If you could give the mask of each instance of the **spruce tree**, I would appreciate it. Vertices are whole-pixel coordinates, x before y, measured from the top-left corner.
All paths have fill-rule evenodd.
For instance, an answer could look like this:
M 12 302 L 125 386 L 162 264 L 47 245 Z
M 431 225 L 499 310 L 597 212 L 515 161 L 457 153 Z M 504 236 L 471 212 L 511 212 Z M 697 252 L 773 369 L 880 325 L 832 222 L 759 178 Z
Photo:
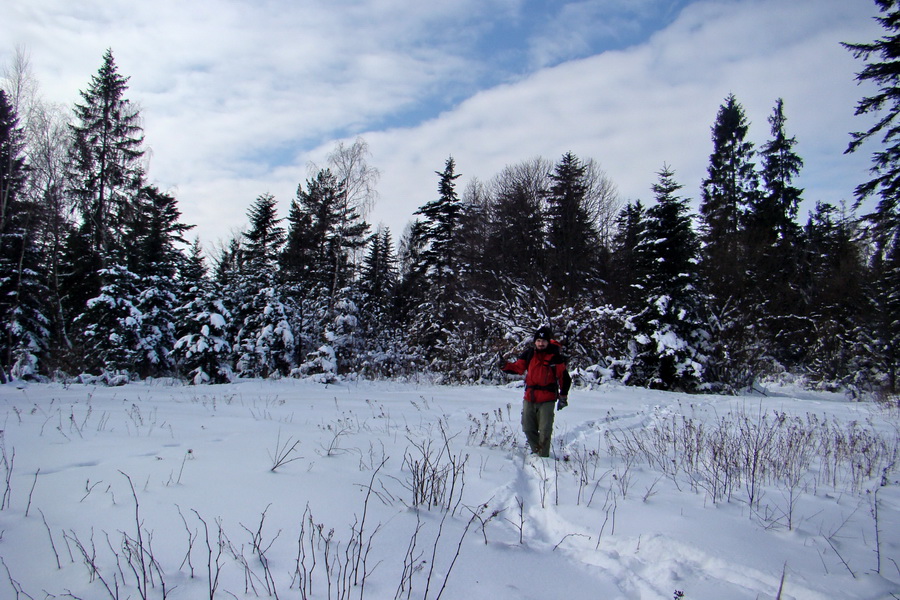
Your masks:
M 415 214 L 422 217 L 416 231 L 418 264 L 412 265 L 413 273 L 420 277 L 422 302 L 414 307 L 410 329 L 416 344 L 426 349 L 430 360 L 439 360 L 438 369 L 444 369 L 453 363 L 455 349 L 449 347 L 447 336 L 448 328 L 462 311 L 459 301 L 459 293 L 461 289 L 460 232 L 463 214 L 462 204 L 456 191 L 456 181 L 460 176 L 455 170 L 455 162 L 451 156 L 446 162 L 444 170 L 435 172 L 439 177 L 438 198 L 427 203 L 418 209 Z
M 856 115 L 875 114 L 875 123 L 866 131 L 853 133 L 847 152 L 855 152 L 874 138 L 881 147 L 872 153 L 871 178 L 856 188 L 857 204 L 874 195 L 878 200 L 874 210 L 864 217 L 869 224 L 873 243 L 872 265 L 874 280 L 872 294 L 878 317 L 872 324 L 872 336 L 877 339 L 874 356 L 883 371 L 886 385 L 894 393 L 898 389 L 897 372 L 900 355 L 900 301 L 897 290 L 900 274 L 898 270 L 898 238 L 900 234 L 900 136 L 900 32 L 900 4 L 895 0 L 874 0 L 882 14 L 876 18 L 887 34 L 872 42 L 843 44 L 857 58 L 865 61 L 866 65 L 856 78 L 859 82 L 870 82 L 879 87 L 877 92 L 860 100 L 856 108 Z
M 144 154 L 139 112 L 125 96 L 128 78 L 119 74 L 111 50 L 106 50 L 101 67 L 86 90 L 81 92 L 83 103 L 75 105 L 76 122 L 72 127 L 73 142 L 70 156 L 69 191 L 76 203 L 82 219 L 81 225 L 88 250 L 96 255 L 101 266 L 107 266 L 112 260 L 122 264 L 123 242 L 122 234 L 135 212 L 136 198 L 142 186 L 144 177 L 141 161 Z
M 173 366 L 169 356 L 174 345 L 177 326 L 175 310 L 185 300 L 181 295 L 183 288 L 177 276 L 185 257 L 177 246 L 187 243 L 183 235 L 193 227 L 182 223 L 176 200 L 172 195 L 163 193 L 154 186 L 144 186 L 139 196 L 134 222 L 130 227 L 133 242 L 127 253 L 132 270 L 138 277 L 139 292 L 136 304 L 142 315 L 142 339 L 145 350 L 134 367 L 141 377 L 170 373 Z
M 546 235 L 543 200 L 545 196 L 552 164 L 548 161 L 541 158 L 507 167 L 492 181 L 492 203 L 488 221 L 489 227 L 486 253 L 492 268 L 512 280 L 534 288 L 543 288 L 546 282 L 546 257 L 545 253 Z
M 287 223 L 285 243 L 280 259 L 280 271 L 282 280 L 288 285 L 292 287 L 296 286 L 297 290 L 311 286 L 316 263 L 314 258 L 318 250 L 317 241 L 311 234 L 313 225 L 313 214 L 303 208 L 297 198 L 291 201 L 287 218 Z M 298 191 L 298 198 L 302 191 L 302 186 Z
M 826 384 L 838 384 L 850 388 L 867 386 L 876 374 L 872 372 L 871 347 L 878 343 L 867 320 L 878 310 L 865 290 L 867 275 L 863 249 L 860 240 L 858 219 L 844 208 L 818 202 L 803 230 L 803 276 L 798 282 L 800 290 L 809 304 L 804 338 L 807 351 L 805 361 L 813 378 Z
M 248 263 L 251 271 L 259 272 L 274 273 L 284 241 L 285 232 L 277 215 L 277 204 L 275 198 L 270 194 L 261 194 L 254 202 L 248 211 L 249 229 L 244 233 L 245 243 L 245 259 Z
M 337 291 L 351 281 L 354 269 L 353 254 L 364 245 L 368 226 L 362 219 L 355 205 L 347 201 L 344 184 L 328 169 L 320 169 L 313 179 L 307 180 L 305 190 L 299 185 L 296 198 L 291 207 L 288 219 L 287 243 L 281 261 L 285 280 L 301 282 L 307 291 L 322 287 L 328 300 L 332 304 Z
M 617 220 L 616 233 L 613 238 L 610 281 L 606 287 L 606 296 L 613 305 L 626 307 L 632 310 L 637 309 L 643 296 L 642 287 L 646 262 L 639 257 L 636 250 L 639 243 L 645 236 L 645 223 L 646 209 L 640 201 L 628 202 L 621 211 Z
M 675 181 L 673 171 L 665 165 L 658 174 L 659 180 L 652 188 L 657 202 L 647 210 L 642 233 L 634 251 L 639 267 L 641 310 L 630 319 L 634 329 L 633 358 L 627 375 L 631 383 L 664 389 L 696 390 L 703 379 L 707 333 L 702 326 L 700 292 L 696 286 L 696 267 L 700 244 L 693 228 L 687 200 L 676 194 L 683 187 Z
M 69 193 L 79 212 L 80 224 L 67 241 L 66 252 L 73 267 L 61 283 L 70 291 L 66 298 L 69 313 L 78 316 L 74 319 L 87 368 L 128 375 L 140 350 L 140 312 L 136 305 L 139 287 L 136 274 L 129 270 L 129 250 L 133 250 L 133 239 L 128 237 L 139 213 L 139 194 L 143 186 L 144 172 L 141 164 L 143 137 L 139 112 L 125 97 L 128 78 L 119 75 L 111 50 L 107 50 L 101 67 L 86 90 L 81 92 L 83 103 L 75 105 L 76 122 L 71 128 L 72 136 L 67 177 Z
M 134 374 L 134 366 L 140 362 L 147 351 L 142 335 L 143 315 L 138 307 L 140 291 L 138 277 L 124 266 L 114 265 L 98 273 L 104 282 L 97 296 L 88 301 L 82 313 L 77 316 L 74 323 L 83 355 L 84 366 L 90 374 L 99 375 L 110 383 L 129 380 Z
M 295 364 L 295 339 L 291 318 L 290 305 L 279 282 L 276 268 L 284 240 L 284 230 L 276 213 L 276 201 L 271 194 L 263 194 L 257 198 L 248 211 L 249 227 L 245 234 L 244 261 L 237 275 L 229 285 L 236 331 L 234 345 L 236 357 L 235 371 L 243 377 L 265 377 L 286 375 Z
M 783 99 L 779 98 L 769 118 L 771 138 L 761 149 L 763 192 L 754 197 L 755 202 L 750 206 L 749 221 L 768 233 L 768 242 L 773 244 L 781 241 L 792 243 L 798 232 L 796 220 L 799 205 L 802 200 L 803 190 L 794 186 L 794 180 L 800 174 L 804 161 L 795 153 L 796 137 L 789 137 L 786 132 L 786 118 Z
M 384 227 L 379 229 L 369 238 L 369 250 L 363 262 L 360 274 L 361 282 L 361 288 L 365 296 L 367 304 L 375 305 L 383 309 L 387 308 L 394 292 L 398 280 L 397 259 L 394 249 L 390 229 Z
M 801 333 L 806 315 L 806 306 L 798 285 L 800 253 L 800 228 L 795 219 L 803 191 L 793 184 L 804 163 L 795 152 L 796 139 L 787 135 L 783 101 L 779 99 L 770 117 L 771 137 L 761 150 L 763 188 L 749 206 L 746 219 L 747 267 L 749 280 L 747 303 L 752 306 L 756 320 L 755 326 L 763 333 L 774 357 L 787 369 L 798 368 L 807 349 Z
M 175 367 L 194 384 L 225 383 L 233 378 L 232 348 L 233 322 L 222 288 L 208 278 L 206 265 L 198 239 L 191 244 L 187 257 L 181 264 L 179 282 L 181 303 L 176 309 L 176 339 L 171 355 Z
M 366 171 L 355 151 L 342 154 L 339 149 L 331 159 L 345 174 L 341 180 L 330 169 L 320 169 L 312 179 L 307 180 L 305 189 L 299 186 L 288 216 L 287 240 L 281 257 L 282 279 L 288 286 L 293 308 L 296 336 L 295 345 L 298 362 L 309 362 L 306 356 L 328 344 L 326 324 L 338 322 L 342 309 L 350 306 L 345 300 L 348 295 L 355 298 L 358 290 L 353 289 L 356 272 L 355 255 L 365 244 L 368 225 L 362 219 L 360 212 L 366 196 Z M 338 364 L 329 358 L 327 364 Z M 346 186 L 352 181 L 352 190 Z
M 463 211 L 461 202 L 456 190 L 456 180 L 462 175 L 455 172 L 455 160 L 451 157 L 446 160 L 444 171 L 435 173 L 439 176 L 438 198 L 425 204 L 414 213 L 422 216 L 425 247 L 422 257 L 426 265 L 430 285 L 434 291 L 443 291 L 446 286 L 452 286 L 459 274 L 459 230 Z
M 749 126 L 743 108 L 732 93 L 719 109 L 712 131 L 713 151 L 710 156 L 707 176 L 702 183 L 700 209 L 700 231 L 703 248 L 700 267 L 710 312 L 709 316 L 714 354 L 710 359 L 707 375 L 724 388 L 735 389 L 750 385 L 770 356 L 757 330 L 751 326 L 753 315 L 759 310 L 748 291 L 753 282 L 747 275 L 748 256 L 746 230 L 748 208 L 756 203 L 759 195 L 758 174 L 753 160 L 755 153 L 753 144 L 747 140 Z
M 25 140 L 18 123 L 18 118 L 4 91 L 0 89 L 0 327 L 0 382 L 5 382 L 8 376 L 18 377 L 37 375 L 39 357 L 46 354 L 49 334 L 47 291 L 40 277 L 41 254 L 37 239 L 40 222 L 38 206 L 27 198 L 26 187 L 28 172 L 24 156 Z
M 758 191 L 758 176 L 753 162 L 754 153 L 753 144 L 747 140 L 748 126 L 743 108 L 732 93 L 720 108 L 712 129 L 713 152 L 710 156 L 707 177 L 702 181 L 700 209 L 702 241 L 705 247 L 704 256 L 705 273 L 710 283 L 713 294 L 721 301 L 726 301 L 728 296 L 745 293 L 744 263 L 746 256 L 744 241 L 741 234 L 749 206 L 756 202 Z
M 598 284 L 599 251 L 601 244 L 600 237 L 587 205 L 589 185 L 586 177 L 588 170 L 585 164 L 570 152 L 565 154 L 550 175 L 550 184 L 546 193 L 547 211 L 547 242 L 550 261 L 546 268 L 555 291 L 565 300 L 568 295 L 591 289 Z
M 360 286 L 362 297 L 359 320 L 360 334 L 365 343 L 359 358 L 362 365 L 362 371 L 372 376 L 388 376 L 401 374 L 403 340 L 394 309 L 400 283 L 398 261 L 390 231 L 387 227 L 380 227 L 370 238 L 369 249 L 363 262 L 360 274 Z

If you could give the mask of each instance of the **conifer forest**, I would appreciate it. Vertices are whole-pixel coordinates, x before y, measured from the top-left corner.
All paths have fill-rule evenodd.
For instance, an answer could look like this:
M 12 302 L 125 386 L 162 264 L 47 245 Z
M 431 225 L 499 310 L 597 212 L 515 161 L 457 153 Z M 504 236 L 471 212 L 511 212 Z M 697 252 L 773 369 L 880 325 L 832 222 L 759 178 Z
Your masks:
M 549 324 L 562 344 L 577 385 L 615 379 L 629 385 L 696 392 L 741 390 L 770 375 L 800 376 L 813 385 L 859 393 L 896 393 L 900 315 L 900 103 L 900 9 L 894 1 L 878 0 L 885 36 L 874 41 L 844 44 L 860 65 L 857 80 L 875 84 L 878 93 L 858 100 L 857 115 L 878 114 L 871 129 L 848 133 L 848 152 L 872 153 L 871 178 L 855 188 L 855 203 L 837 206 L 807 198 L 795 182 L 803 167 L 790 126 L 790 107 L 773 97 L 766 144 L 753 145 L 741 100 L 729 94 L 711 118 L 708 170 L 699 190 L 684 189 L 672 167 L 661 164 L 645 201 L 622 201 L 598 162 L 587 156 L 509 157 L 508 166 L 488 181 L 465 181 L 452 155 L 435 168 L 433 187 L 402 233 L 365 222 L 379 175 L 363 138 L 336 144 L 325 165 L 299 185 L 286 214 L 278 214 L 276 198 L 266 193 L 248 200 L 246 229 L 210 252 L 182 221 L 176 195 L 151 184 L 141 115 L 110 49 L 68 110 L 43 104 L 29 93 L 27 68 L 13 68 L 0 90 L 0 379 L 81 379 L 113 383 L 152 377 L 173 377 L 196 383 L 228 382 L 237 378 L 315 377 L 327 382 L 342 377 L 413 379 L 425 375 L 446 383 L 501 381 L 497 363 L 522 351 L 539 325 Z M 816 208 L 799 215 L 802 201 Z

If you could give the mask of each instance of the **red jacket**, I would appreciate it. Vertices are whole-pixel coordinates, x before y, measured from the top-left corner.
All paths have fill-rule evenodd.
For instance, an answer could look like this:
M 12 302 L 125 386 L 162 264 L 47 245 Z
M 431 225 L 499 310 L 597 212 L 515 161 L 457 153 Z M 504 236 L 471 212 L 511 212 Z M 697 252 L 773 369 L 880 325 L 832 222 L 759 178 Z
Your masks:
M 565 359 L 560 353 L 560 346 L 555 340 L 551 340 L 546 349 L 541 352 L 533 347 L 527 350 L 514 362 L 509 362 L 501 367 L 503 371 L 520 375 L 525 373 L 525 382 L 526 386 L 524 400 L 539 403 L 555 401 L 559 396 L 567 396 L 571 383 L 571 379 L 566 368 Z

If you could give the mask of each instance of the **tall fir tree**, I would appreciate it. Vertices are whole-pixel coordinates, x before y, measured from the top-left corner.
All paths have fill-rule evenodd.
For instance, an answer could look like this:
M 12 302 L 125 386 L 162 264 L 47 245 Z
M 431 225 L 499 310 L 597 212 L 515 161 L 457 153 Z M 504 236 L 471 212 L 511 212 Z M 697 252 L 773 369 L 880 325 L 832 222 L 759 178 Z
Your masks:
M 755 153 L 753 144 L 747 139 L 749 126 L 742 107 L 732 93 L 720 107 L 712 131 L 713 151 L 710 156 L 707 176 L 702 182 L 700 207 L 701 273 L 710 311 L 708 317 L 711 326 L 712 344 L 715 348 L 708 364 L 707 377 L 729 390 L 749 386 L 770 358 L 758 332 L 751 325 L 752 316 L 759 310 L 752 303 L 753 297 L 748 293 L 751 281 L 747 276 L 747 251 L 746 224 L 749 207 L 757 203 L 759 192 L 758 174 L 753 160 Z
M 315 262 L 314 258 L 319 249 L 315 236 L 311 235 L 313 228 L 313 213 L 302 206 L 299 200 L 303 191 L 301 186 L 298 190 L 298 197 L 291 201 L 287 218 L 287 224 L 284 248 L 280 257 L 280 272 L 283 281 L 290 286 L 296 286 L 300 289 L 311 286 L 314 276 Z
M 73 267 L 62 281 L 69 291 L 66 298 L 70 314 L 76 315 L 77 331 L 88 368 L 119 372 L 127 372 L 138 351 L 140 332 L 135 327 L 141 317 L 136 306 L 138 289 L 137 276 L 128 270 L 129 251 L 134 249 L 126 235 L 132 231 L 139 208 L 139 195 L 143 185 L 143 135 L 139 112 L 125 97 L 128 79 L 119 74 L 111 50 L 107 50 L 98 73 L 92 78 L 87 90 L 81 92 L 83 104 L 76 104 L 68 171 L 68 191 L 80 214 L 79 228 L 70 235 L 66 250 Z M 109 340 L 118 340 L 122 347 L 117 349 L 109 346 Z M 108 307 L 112 314 L 104 314 L 102 306 Z
M 369 249 L 363 262 L 360 275 L 361 279 L 361 289 L 365 296 L 367 304 L 375 305 L 385 312 L 389 306 L 398 281 L 397 260 L 393 245 L 390 229 L 386 227 L 380 227 L 369 239 Z
M 864 216 L 869 225 L 873 246 L 872 267 L 874 278 L 872 293 L 877 315 L 871 326 L 872 338 L 877 339 L 875 357 L 884 373 L 885 383 L 892 393 L 898 390 L 897 373 L 900 356 L 900 246 L 900 145 L 900 44 L 900 4 L 895 0 L 874 0 L 881 14 L 876 18 L 885 31 L 885 35 L 870 43 L 844 43 L 845 47 L 857 58 L 865 61 L 866 65 L 856 78 L 861 83 L 870 82 L 879 87 L 877 92 L 860 100 L 856 108 L 856 115 L 875 114 L 875 122 L 867 131 L 853 133 L 847 152 L 855 152 L 875 137 L 881 148 L 872 153 L 871 178 L 856 188 L 857 204 L 872 196 L 879 198 L 873 212 Z
M 775 359 L 785 368 L 794 369 L 799 367 L 807 348 L 802 334 L 806 315 L 805 301 L 798 285 L 800 257 L 800 229 L 796 218 L 803 191 L 794 185 L 795 178 L 799 176 L 804 161 L 795 153 L 796 139 L 787 135 L 783 100 L 779 98 L 769 118 L 771 137 L 761 150 L 763 188 L 749 206 L 746 221 L 748 288 L 748 301 L 754 308 L 756 320 L 754 325 L 765 337 Z
M 330 302 L 335 298 L 336 291 L 350 282 L 353 276 L 353 254 L 364 246 L 368 225 L 362 219 L 355 204 L 347 201 L 345 186 L 330 169 L 320 169 L 314 178 L 306 181 L 306 189 L 299 185 L 296 198 L 292 203 L 288 217 L 287 241 L 281 259 L 284 280 L 301 282 L 307 291 L 322 286 Z
M 456 191 L 456 181 L 461 175 L 455 171 L 455 160 L 451 157 L 446 160 L 444 170 L 434 172 L 439 176 L 438 197 L 419 208 L 415 214 L 422 217 L 416 230 L 418 248 L 416 252 L 420 263 L 412 266 L 412 272 L 420 274 L 423 295 L 421 304 L 415 306 L 410 329 L 416 344 L 425 349 L 431 360 L 437 360 L 436 368 L 441 369 L 452 363 L 454 349 L 449 347 L 447 332 L 461 312 L 459 297 L 461 279 L 460 234 L 463 215 L 462 203 Z
M 444 170 L 435 172 L 439 177 L 438 198 L 425 204 L 416 211 L 415 215 L 421 215 L 424 228 L 425 249 L 422 254 L 430 284 L 434 291 L 439 291 L 456 280 L 459 274 L 459 232 L 463 210 L 462 203 L 456 191 L 456 180 L 462 175 L 455 172 L 455 160 L 451 157 L 446 160 Z
M 728 296 L 745 293 L 744 262 L 746 258 L 745 245 L 742 235 L 748 207 L 756 202 L 758 195 L 758 176 L 753 159 L 755 154 L 752 143 L 746 139 L 749 127 L 742 107 L 733 94 L 727 97 L 724 104 L 720 106 L 712 131 L 713 152 L 710 156 L 707 176 L 702 182 L 700 207 L 701 225 L 701 239 L 704 245 L 703 262 L 705 267 L 704 271 L 711 287 L 711 292 L 722 302 L 727 301 Z
M 142 130 L 139 111 L 125 96 L 128 78 L 120 75 L 111 50 L 106 50 L 102 65 L 86 90 L 81 92 L 83 103 L 74 105 L 76 122 L 72 127 L 73 144 L 70 157 L 69 192 L 76 201 L 82 220 L 82 234 L 86 239 L 87 249 L 96 256 L 100 265 L 105 267 L 112 261 L 124 264 L 122 255 L 124 251 L 122 234 L 135 214 L 137 197 L 145 178 L 141 162 L 144 154 Z
M 779 98 L 769 119 L 771 139 L 761 148 L 763 192 L 755 197 L 755 203 L 750 206 L 749 221 L 760 226 L 767 234 L 769 244 L 776 244 L 780 241 L 793 243 L 798 232 L 796 220 L 798 209 L 802 199 L 803 190 L 794 186 L 794 181 L 799 175 L 804 164 L 802 158 L 797 155 L 795 149 L 797 142 L 796 138 L 787 134 L 783 99 Z
M 245 243 L 245 259 L 249 267 L 248 272 L 263 274 L 267 277 L 274 275 L 285 238 L 285 231 L 281 224 L 281 220 L 277 215 L 277 202 L 272 194 L 261 194 L 254 202 L 248 211 L 249 229 L 244 233 Z

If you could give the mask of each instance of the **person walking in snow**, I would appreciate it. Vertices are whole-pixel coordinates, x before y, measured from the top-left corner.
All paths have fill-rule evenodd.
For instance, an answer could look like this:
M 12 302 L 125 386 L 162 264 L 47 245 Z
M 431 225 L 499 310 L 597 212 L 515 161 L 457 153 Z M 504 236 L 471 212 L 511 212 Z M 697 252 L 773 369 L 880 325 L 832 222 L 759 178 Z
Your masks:
M 561 355 L 559 342 L 553 340 L 550 328 L 544 325 L 535 332 L 533 346 L 522 353 L 515 362 L 502 361 L 501 371 L 525 376 L 525 388 L 522 415 L 522 428 L 532 452 L 542 457 L 549 457 L 554 419 L 554 408 L 561 410 L 568 405 L 567 398 L 571 380 L 566 365 L 566 359 Z

